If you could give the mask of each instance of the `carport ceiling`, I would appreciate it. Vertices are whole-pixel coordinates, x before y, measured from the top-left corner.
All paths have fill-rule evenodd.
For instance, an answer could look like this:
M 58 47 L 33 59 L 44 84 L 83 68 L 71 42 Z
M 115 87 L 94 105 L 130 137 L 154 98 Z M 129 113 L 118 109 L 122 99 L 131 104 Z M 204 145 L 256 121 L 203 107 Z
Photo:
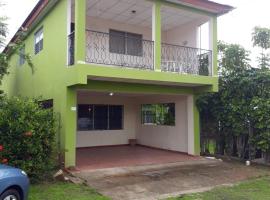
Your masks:
M 111 20 L 121 23 L 125 23 L 150 28 L 152 27 L 152 3 L 144 0 L 135 0 L 137 1 L 131 0 L 89 0 L 87 3 L 87 15 L 91 17 L 102 18 L 102 19 Z M 162 29 L 167 30 L 172 29 L 197 19 L 203 18 L 200 15 L 186 11 L 164 6 L 161 8 L 162 20 Z

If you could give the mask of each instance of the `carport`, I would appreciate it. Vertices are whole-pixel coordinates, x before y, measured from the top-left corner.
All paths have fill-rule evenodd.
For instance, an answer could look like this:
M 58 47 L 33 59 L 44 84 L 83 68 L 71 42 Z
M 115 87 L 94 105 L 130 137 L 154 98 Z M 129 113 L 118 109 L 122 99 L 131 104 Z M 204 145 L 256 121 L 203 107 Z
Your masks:
M 76 147 L 76 167 L 79 169 L 95 169 L 119 167 L 158 164 L 178 162 L 197 159 L 195 149 L 194 145 L 195 140 L 194 136 L 193 95 L 177 94 L 169 95 L 140 93 L 104 92 L 84 90 L 79 90 L 77 93 L 77 124 Z

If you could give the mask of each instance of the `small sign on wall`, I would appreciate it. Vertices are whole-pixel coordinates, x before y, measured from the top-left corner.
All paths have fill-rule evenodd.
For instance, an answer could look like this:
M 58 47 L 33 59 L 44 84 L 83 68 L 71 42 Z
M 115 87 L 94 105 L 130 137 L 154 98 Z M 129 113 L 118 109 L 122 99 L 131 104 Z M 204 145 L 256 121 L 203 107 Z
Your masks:
M 71 111 L 76 111 L 78 109 L 75 107 L 71 107 Z

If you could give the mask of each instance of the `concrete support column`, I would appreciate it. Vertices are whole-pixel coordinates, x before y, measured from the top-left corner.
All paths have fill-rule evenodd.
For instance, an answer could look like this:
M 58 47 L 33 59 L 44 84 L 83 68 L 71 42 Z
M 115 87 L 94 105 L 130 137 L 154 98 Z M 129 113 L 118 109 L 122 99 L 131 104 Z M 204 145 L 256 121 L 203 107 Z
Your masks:
M 161 69 L 161 3 L 159 0 L 155 0 L 157 1 L 154 1 L 152 9 L 152 39 L 154 42 L 154 67 L 156 71 L 160 71 Z
M 200 155 L 200 129 L 199 112 L 196 105 L 196 96 L 194 95 L 189 95 L 187 98 L 187 115 L 188 121 L 188 154 L 193 155 Z
M 75 0 L 75 64 L 78 63 L 85 62 L 86 48 L 86 0 Z
M 76 115 L 77 107 L 77 96 L 76 91 L 75 89 L 67 88 L 66 91 L 66 104 L 65 108 L 64 117 L 62 114 L 62 120 L 64 123 L 63 122 L 62 126 L 64 130 L 65 138 L 65 167 L 74 167 L 76 164 L 76 136 L 77 128 L 76 121 L 77 113 Z

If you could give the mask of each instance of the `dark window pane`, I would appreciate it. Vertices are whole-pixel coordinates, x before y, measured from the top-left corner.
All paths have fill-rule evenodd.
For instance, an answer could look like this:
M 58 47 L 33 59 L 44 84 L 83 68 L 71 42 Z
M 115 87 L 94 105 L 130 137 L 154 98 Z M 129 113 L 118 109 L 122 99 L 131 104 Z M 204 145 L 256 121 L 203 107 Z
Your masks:
M 39 44 L 40 42 L 40 47 L 39 51 L 43 50 L 43 39 L 41 40 L 40 40 Z
M 19 65 L 23 65 L 25 62 L 25 47 L 22 47 L 19 51 Z
M 125 32 L 120 31 L 110 30 L 109 33 L 109 51 L 112 53 L 125 54 Z
M 122 124 L 123 120 L 123 106 L 119 105 L 110 105 L 109 108 L 109 129 L 112 130 L 118 130 L 123 128 Z
M 40 106 L 44 109 L 49 109 L 53 108 L 53 99 L 49 99 L 49 100 L 40 101 L 39 104 L 40 102 Z
M 131 33 L 127 33 L 127 54 L 130 55 L 138 56 L 142 56 L 142 51 L 143 47 L 142 42 L 142 35 L 138 34 Z
M 72 22 L 70 25 L 70 31 L 71 33 L 75 31 L 75 23 Z
M 94 108 L 94 129 L 97 130 L 107 130 L 108 128 L 108 106 L 106 105 L 95 105 Z
M 163 104 L 164 110 L 164 118 L 163 125 L 171 125 L 171 126 L 175 125 L 175 104 L 173 103 L 166 103 L 168 104 Z
M 155 124 L 156 122 L 156 105 L 148 104 L 144 104 L 146 105 L 142 105 L 142 123 L 145 124 Z
M 156 104 L 156 124 L 159 125 L 163 125 L 165 120 L 164 113 L 165 112 L 164 105 L 162 104 Z
M 142 124 L 150 124 L 165 125 L 174 126 L 175 124 L 175 104 L 173 103 L 164 103 L 160 104 L 148 104 L 142 105 Z
M 39 43 L 36 43 L 35 46 L 35 53 L 36 55 L 39 51 Z
M 91 105 L 78 105 L 78 130 L 92 130 L 93 128 L 93 106 Z

